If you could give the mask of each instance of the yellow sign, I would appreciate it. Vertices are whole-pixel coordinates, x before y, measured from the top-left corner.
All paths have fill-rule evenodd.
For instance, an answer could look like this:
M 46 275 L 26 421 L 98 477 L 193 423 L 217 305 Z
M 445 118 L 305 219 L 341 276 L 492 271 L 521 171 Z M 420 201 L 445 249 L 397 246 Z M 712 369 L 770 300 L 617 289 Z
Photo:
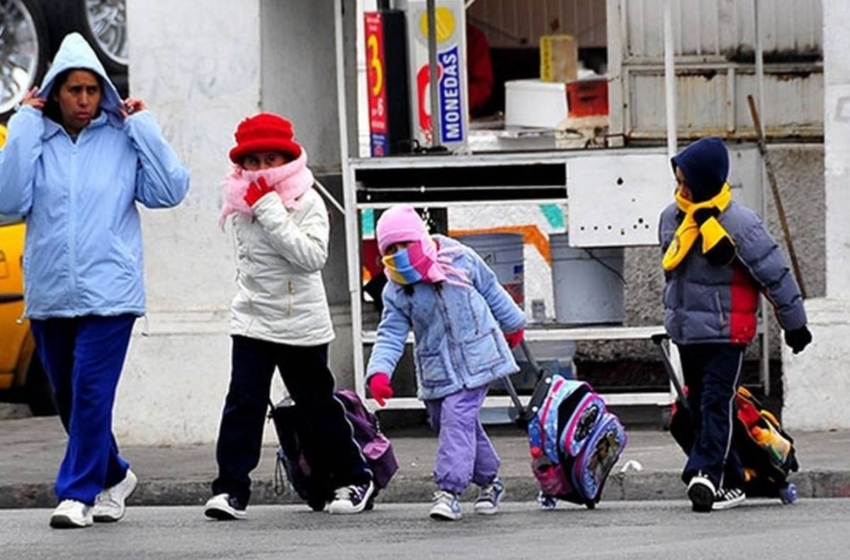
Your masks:
M 435 13 L 436 37 L 437 42 L 443 42 L 450 38 L 454 32 L 456 25 L 456 21 L 451 9 L 446 7 L 436 7 Z M 423 36 L 428 39 L 428 16 L 426 11 L 420 18 L 420 29 Z
M 5 144 L 6 140 L 7 130 L 5 126 L 4 125 L 0 125 L 0 148 L 2 148 Z

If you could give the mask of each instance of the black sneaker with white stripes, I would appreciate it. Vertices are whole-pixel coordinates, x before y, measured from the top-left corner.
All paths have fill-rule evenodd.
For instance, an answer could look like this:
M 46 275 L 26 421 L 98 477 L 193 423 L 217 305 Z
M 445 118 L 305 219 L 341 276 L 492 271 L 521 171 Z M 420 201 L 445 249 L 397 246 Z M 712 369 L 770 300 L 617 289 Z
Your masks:
M 746 497 L 744 491 L 738 488 L 721 488 L 716 494 L 712 506 L 712 510 L 722 510 L 734 508 L 742 504 Z

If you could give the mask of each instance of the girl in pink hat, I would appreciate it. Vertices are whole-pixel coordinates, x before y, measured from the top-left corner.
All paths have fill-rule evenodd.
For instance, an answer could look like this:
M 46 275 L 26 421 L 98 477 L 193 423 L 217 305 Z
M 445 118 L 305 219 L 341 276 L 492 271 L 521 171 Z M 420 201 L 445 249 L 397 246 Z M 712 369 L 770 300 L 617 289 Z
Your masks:
M 369 505 L 374 493 L 373 475 L 355 440 L 341 404 L 333 396 L 335 380 L 327 365 L 328 345 L 334 334 L 321 272 L 328 257 L 329 225 L 327 209 L 314 184 L 304 149 L 295 141 L 291 122 L 274 114 L 263 113 L 241 121 L 235 133 L 236 145 L 228 154 L 234 166 L 226 181 L 220 226 L 229 220 L 236 238 L 238 291 L 231 304 L 232 367 L 230 385 L 223 411 L 216 453 L 219 473 L 212 486 L 214 496 L 205 505 L 205 515 L 216 520 L 243 519 L 250 496 L 250 472 L 258 465 L 273 373 L 277 368 L 296 406 L 299 423 L 296 429 L 311 471 L 310 507 L 316 510 L 328 509 L 330 513 L 360 513 Z
M 414 355 L 419 398 L 425 402 L 431 425 L 439 436 L 434 475 L 437 488 L 429 515 L 436 520 L 459 520 L 463 514 L 457 497 L 472 482 L 481 488 L 473 508 L 477 514 L 494 514 L 505 490 L 498 476 L 500 460 L 477 416 L 491 382 L 514 373 L 519 369 L 510 350 L 522 341 L 526 321 L 524 314 L 497 280 L 496 275 L 472 249 L 448 237 L 428 234 L 425 224 L 411 206 L 399 205 L 387 210 L 377 222 L 376 235 L 388 280 L 382 294 L 383 312 L 365 376 L 371 393 L 381 407 L 393 394 L 390 379 L 402 354 L 410 329 L 415 334 Z

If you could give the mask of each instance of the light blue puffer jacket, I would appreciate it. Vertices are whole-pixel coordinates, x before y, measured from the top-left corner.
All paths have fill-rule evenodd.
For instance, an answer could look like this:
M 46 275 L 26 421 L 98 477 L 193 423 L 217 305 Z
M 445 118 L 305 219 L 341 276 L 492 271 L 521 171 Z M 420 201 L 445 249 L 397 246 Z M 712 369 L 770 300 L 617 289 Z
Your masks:
M 188 191 L 189 174 L 165 139 L 151 114 L 146 110 L 124 119 L 117 112 L 122 100 L 89 45 L 79 34 L 71 34 L 63 42 L 38 94 L 43 97 L 50 95 L 55 77 L 66 69 L 84 68 L 101 76 L 103 88 L 99 114 L 73 141 L 63 127 L 33 108 L 25 106 L 10 119 L 7 144 L 0 154 L 0 213 L 25 216 L 27 224 L 24 260 L 26 316 L 37 319 L 91 315 L 145 314 L 141 229 L 137 201 L 149 208 L 172 207 L 180 203 Z
M 418 397 L 423 400 L 440 398 L 458 391 L 463 387 L 472 388 L 484 386 L 497 379 L 517 372 L 519 368 L 502 334 L 515 332 L 525 327 L 526 320 L 522 311 L 499 283 L 495 274 L 473 250 L 448 237 L 433 235 L 441 247 L 458 249 L 451 266 L 466 272 L 474 286 L 461 286 L 444 282 L 439 290 L 432 284 L 420 282 L 415 284 L 413 294 L 409 296 L 400 285 L 390 280 L 383 290 L 384 308 L 375 343 L 367 368 L 367 379 L 378 372 L 392 375 L 402 354 L 408 334 L 412 328 L 415 339 L 414 355 L 418 381 Z

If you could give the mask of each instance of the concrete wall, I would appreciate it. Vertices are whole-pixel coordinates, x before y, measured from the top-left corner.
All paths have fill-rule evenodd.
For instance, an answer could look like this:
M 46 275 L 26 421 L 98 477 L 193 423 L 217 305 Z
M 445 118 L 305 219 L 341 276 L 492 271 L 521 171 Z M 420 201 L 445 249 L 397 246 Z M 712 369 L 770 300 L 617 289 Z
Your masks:
M 193 174 L 189 198 L 176 210 L 143 212 L 148 313 L 137 325 L 119 390 L 115 413 L 115 430 L 121 444 L 207 442 L 215 440 L 230 369 L 229 303 L 235 291 L 234 249 L 230 230 L 223 232 L 216 226 L 220 205 L 219 183 L 229 168 L 227 153 L 233 143 L 233 132 L 239 120 L 263 110 L 278 112 L 293 120 L 297 138 L 310 154 L 310 163 L 341 199 L 338 175 L 339 158 L 332 2 L 243 0 L 235 10 L 228 0 L 127 0 L 130 43 L 130 85 L 132 94 L 146 100 L 169 140 Z M 341 371 L 341 384 L 350 384 L 350 323 L 345 292 L 332 294 L 334 322 L 338 325 L 338 342 L 331 347 L 332 367 Z M 345 286 L 342 220 L 333 216 L 332 263 L 326 273 L 334 286 Z M 284 391 L 278 382 L 273 393 L 278 396 Z
M 826 296 L 808 302 L 809 325 L 814 341 L 808 349 L 796 356 L 785 350 L 783 357 L 785 400 L 783 414 L 785 424 L 790 428 L 820 430 L 850 428 L 850 410 L 847 406 L 850 393 L 850 348 L 847 343 L 850 333 L 850 191 L 848 187 L 850 172 L 847 155 L 850 145 L 850 66 L 846 54 L 850 48 L 850 3 L 840 0 L 824 0 L 824 46 L 825 106 L 824 119 L 825 141 L 825 202 Z

